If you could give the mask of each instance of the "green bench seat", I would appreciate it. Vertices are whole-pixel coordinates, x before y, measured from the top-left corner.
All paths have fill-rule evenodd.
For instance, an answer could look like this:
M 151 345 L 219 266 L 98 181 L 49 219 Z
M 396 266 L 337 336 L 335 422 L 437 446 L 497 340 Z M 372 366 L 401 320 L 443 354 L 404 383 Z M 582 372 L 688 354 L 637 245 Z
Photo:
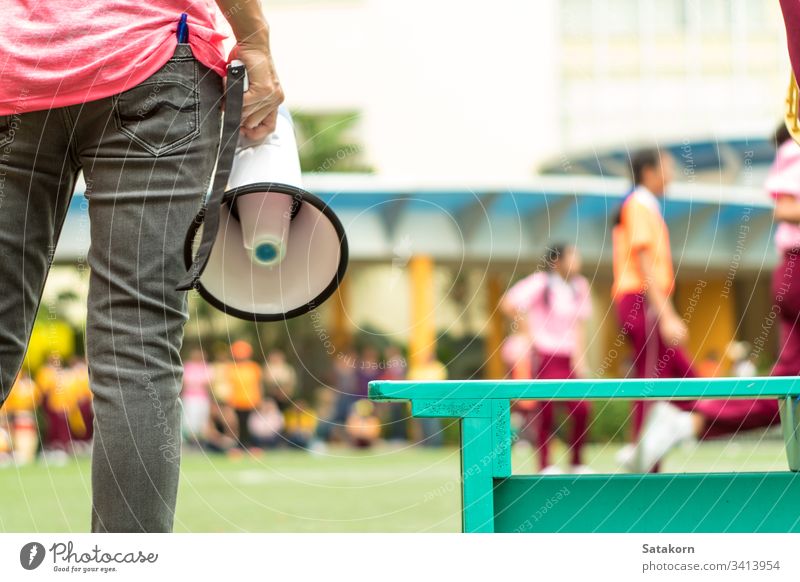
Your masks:
M 673 532 L 800 532 L 800 430 L 800 380 L 794 377 L 696 379 L 475 381 L 416 382 L 377 381 L 370 383 L 370 398 L 375 401 L 410 401 L 413 416 L 458 418 L 461 426 L 462 527 L 464 532 Z M 670 400 L 705 398 L 775 398 L 779 403 L 789 471 L 774 472 L 574 475 L 533 476 L 512 475 L 510 409 L 511 401 L 521 399 L 552 400 L 596 400 L 619 399 Z

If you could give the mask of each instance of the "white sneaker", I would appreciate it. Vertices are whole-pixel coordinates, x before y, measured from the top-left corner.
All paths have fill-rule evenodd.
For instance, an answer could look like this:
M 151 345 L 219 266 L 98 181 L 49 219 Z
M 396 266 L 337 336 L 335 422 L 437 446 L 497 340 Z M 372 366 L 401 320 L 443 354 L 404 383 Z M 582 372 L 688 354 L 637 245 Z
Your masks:
M 555 465 L 549 465 L 541 470 L 539 473 L 541 475 L 560 475 L 564 473 L 564 472 L 559 466 Z
M 587 475 L 597 473 L 592 468 L 586 465 L 572 465 L 570 471 L 572 474 L 581 475 Z
M 626 470 L 633 471 L 633 460 L 636 453 L 636 445 L 629 443 L 621 447 L 615 455 L 615 462 Z
M 694 439 L 694 427 L 691 413 L 683 411 L 666 402 L 658 402 L 652 407 L 630 465 L 635 472 L 642 473 L 648 473 L 668 452 L 681 443 Z

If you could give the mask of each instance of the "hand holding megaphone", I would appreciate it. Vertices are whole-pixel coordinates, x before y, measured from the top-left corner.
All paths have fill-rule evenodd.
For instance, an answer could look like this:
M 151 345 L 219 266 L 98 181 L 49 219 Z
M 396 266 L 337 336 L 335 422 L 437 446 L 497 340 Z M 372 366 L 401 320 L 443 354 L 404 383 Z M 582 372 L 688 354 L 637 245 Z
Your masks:
M 347 241 L 341 221 L 324 202 L 302 188 L 302 175 L 292 120 L 288 110 L 280 106 L 277 112 L 274 131 L 257 139 L 238 132 L 247 77 L 244 66 L 239 60 L 230 63 L 221 143 L 217 172 L 209 201 L 198 215 L 187 233 L 184 256 L 189 272 L 177 289 L 195 288 L 211 304 L 228 314 L 251 321 L 275 321 L 297 316 L 316 308 L 334 292 L 344 276 L 348 258 Z
M 257 140 L 265 137 L 275 129 L 276 115 L 278 106 L 284 101 L 284 93 L 269 52 L 260 47 L 254 47 L 237 45 L 231 55 L 231 65 L 239 64 L 246 69 L 249 82 L 245 85 L 241 121 L 241 134 L 251 139 Z

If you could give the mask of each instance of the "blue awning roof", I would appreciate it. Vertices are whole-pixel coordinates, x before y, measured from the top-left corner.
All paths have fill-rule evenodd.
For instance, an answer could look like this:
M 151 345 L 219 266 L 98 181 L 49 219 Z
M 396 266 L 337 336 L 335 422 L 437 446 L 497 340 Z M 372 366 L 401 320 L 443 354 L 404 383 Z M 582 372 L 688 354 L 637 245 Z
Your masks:
M 391 261 L 399 252 L 426 254 L 440 261 L 517 262 L 538 259 L 547 244 L 557 241 L 577 244 L 588 262 L 611 264 L 611 225 L 628 186 L 625 180 L 574 176 L 550 176 L 521 181 L 500 181 L 468 184 L 444 180 L 420 182 L 350 174 L 321 174 L 305 176 L 306 188 L 323 198 L 339 214 L 347 230 L 352 261 Z M 741 269 L 762 269 L 773 261 L 771 201 L 760 189 L 722 185 L 676 184 L 665 203 L 665 217 L 672 231 L 673 252 L 681 258 L 682 269 L 691 266 L 727 269 L 735 253 Z M 89 243 L 87 202 L 80 189 L 72 201 L 56 255 L 57 261 L 75 262 L 86 256 Z M 742 229 L 747 230 L 744 252 L 740 241 Z

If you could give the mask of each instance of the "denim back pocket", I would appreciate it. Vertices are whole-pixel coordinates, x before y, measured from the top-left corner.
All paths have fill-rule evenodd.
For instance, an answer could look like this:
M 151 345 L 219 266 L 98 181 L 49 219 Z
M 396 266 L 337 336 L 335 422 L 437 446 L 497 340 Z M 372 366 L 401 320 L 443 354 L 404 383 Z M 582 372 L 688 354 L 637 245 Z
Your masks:
M 18 121 L 20 116 L 8 115 L 0 115 L 0 150 L 4 149 L 14 141 L 14 137 L 19 124 Z
M 114 117 L 117 128 L 134 142 L 156 157 L 167 154 L 195 139 L 200 133 L 198 82 L 198 65 L 187 45 L 178 45 L 175 55 L 156 73 L 140 84 L 118 95 L 114 100 Z

